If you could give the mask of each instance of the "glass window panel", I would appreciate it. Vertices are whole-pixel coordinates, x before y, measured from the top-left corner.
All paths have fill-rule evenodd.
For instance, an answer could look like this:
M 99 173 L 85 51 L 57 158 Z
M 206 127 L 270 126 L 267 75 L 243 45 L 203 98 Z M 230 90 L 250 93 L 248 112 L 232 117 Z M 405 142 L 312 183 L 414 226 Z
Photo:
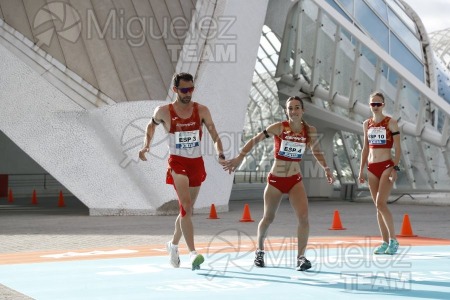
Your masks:
M 276 49 L 280 49 L 281 48 L 281 44 L 279 38 L 272 32 L 270 32 L 266 34 L 266 38 L 268 39 L 272 46 L 273 47 Z
M 381 62 L 381 72 L 383 77 L 386 78 L 387 78 L 389 73 L 389 69 L 388 65 L 385 62 Z
M 399 76 L 398 75 L 393 69 L 389 68 L 388 69 L 388 80 L 391 85 L 396 86 L 398 81 Z
M 275 34 L 271 31 L 269 27 L 264 26 L 254 72 L 251 89 L 249 95 L 250 100 L 247 109 L 246 117 L 242 135 L 241 146 L 246 141 L 269 125 L 285 118 L 283 109 L 281 107 L 278 98 L 276 81 L 273 78 L 281 44 Z M 269 138 L 256 145 L 252 152 L 246 158 L 239 168 L 235 176 L 236 182 L 263 182 L 265 178 L 273 160 L 273 145 Z
M 361 52 L 364 57 L 374 66 L 376 66 L 377 62 L 377 57 L 370 49 L 363 45 L 361 45 Z
M 333 0 L 327 0 L 328 4 L 329 4 L 343 16 L 350 22 L 353 23 L 352 19 L 351 19 L 345 11 Z
M 401 116 L 403 120 L 410 122 L 414 124 L 417 122 L 418 111 L 419 107 L 419 101 L 420 95 L 416 88 L 409 84 L 404 82 L 405 89 L 403 93 L 402 99 L 400 99 L 401 107 Z
M 405 12 L 403 6 L 398 4 L 397 1 L 391 0 L 387 0 L 387 2 L 392 9 L 392 10 L 396 12 L 396 13 L 412 31 L 416 34 L 417 30 L 416 26 L 414 22 Z
M 355 4 L 355 15 L 356 19 L 375 41 L 384 49 L 388 52 L 389 46 L 389 32 L 388 28 L 376 14 L 371 10 L 367 4 L 362 1 L 357 1 Z
M 387 24 L 388 19 L 386 18 L 388 17 L 387 12 L 387 6 L 385 2 L 384 1 L 376 0 L 366 0 L 374 10 L 378 13 L 382 20 L 384 20 Z
M 397 16 L 391 9 L 388 9 L 389 19 L 389 24 L 392 31 L 405 42 L 405 43 L 415 54 L 418 58 L 422 59 L 422 54 L 420 41 L 418 39 L 410 30 Z
M 447 189 L 450 184 L 450 179 L 446 167 L 444 155 L 446 155 L 446 152 L 442 152 L 440 148 L 436 146 L 429 144 L 429 148 L 428 152 L 429 156 L 430 157 L 434 158 L 431 160 L 433 176 L 436 184 L 435 189 Z
M 348 159 L 348 155 L 346 154 L 341 135 L 340 134 L 336 134 L 333 139 L 334 145 L 335 154 L 341 168 L 340 178 L 341 184 L 351 183 L 355 183 L 355 182 L 352 171 L 351 170 L 350 163 Z
M 339 0 L 339 1 L 348 12 L 352 15 L 354 14 L 354 1 L 352 0 Z
M 391 32 L 391 45 L 390 50 L 391 56 L 395 59 L 400 63 L 412 73 L 420 80 L 424 83 L 424 67 L 422 63 L 409 51 L 397 37 Z
M 350 41 L 352 40 L 352 35 L 346 30 L 342 27 L 341 28 L 340 32 L 341 36 L 341 37 L 345 38 Z
M 348 83 L 352 81 L 353 74 L 353 70 L 347 66 L 354 65 L 354 54 L 355 48 L 351 41 L 344 36 L 337 51 L 336 64 L 336 69 L 337 73 L 335 76 L 335 90 L 340 92 L 338 94 L 348 97 L 351 91 L 350 92 L 351 85 Z M 346 110 L 342 109 L 342 113 L 345 115 L 349 114 Z
M 260 49 L 264 51 L 264 55 L 270 55 L 276 53 L 276 51 L 272 46 L 267 39 L 261 39 L 260 48 Z
M 448 102 L 450 103 L 450 76 L 448 68 L 447 70 L 444 64 L 436 59 L 435 58 L 435 63 L 437 71 L 437 72 L 438 94 Z
M 416 185 L 417 189 L 430 189 L 429 180 L 429 176 L 426 170 L 426 165 L 422 159 L 419 151 L 422 151 L 418 148 L 423 146 L 418 142 L 415 137 L 405 135 L 401 138 L 403 139 L 403 143 L 406 147 L 410 154 L 408 156 L 410 160 L 410 165 L 405 166 L 405 171 L 407 168 L 412 171 L 413 175 L 413 180 Z
M 438 110 L 437 117 L 437 125 L 436 127 L 439 132 L 442 133 L 442 132 L 444 125 L 446 115 L 444 111 L 440 110 Z
M 445 100 L 450 103 L 450 82 L 448 74 L 448 70 L 443 70 L 444 66 L 443 66 L 438 63 L 437 62 L 438 68 L 438 73 L 437 77 L 438 81 L 438 94 Z M 449 113 L 450 112 L 446 111 L 436 108 L 438 110 L 437 119 L 437 129 L 441 132 L 442 132 L 445 120 L 445 118 Z

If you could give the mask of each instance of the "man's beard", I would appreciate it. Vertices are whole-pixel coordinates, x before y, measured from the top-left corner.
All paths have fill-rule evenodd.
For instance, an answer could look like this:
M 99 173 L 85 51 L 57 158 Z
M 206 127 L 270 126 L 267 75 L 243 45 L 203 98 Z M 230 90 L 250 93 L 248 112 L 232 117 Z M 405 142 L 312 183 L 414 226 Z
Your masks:
M 191 99 L 191 97 L 180 97 L 180 99 L 181 103 L 186 104 L 190 103 Z

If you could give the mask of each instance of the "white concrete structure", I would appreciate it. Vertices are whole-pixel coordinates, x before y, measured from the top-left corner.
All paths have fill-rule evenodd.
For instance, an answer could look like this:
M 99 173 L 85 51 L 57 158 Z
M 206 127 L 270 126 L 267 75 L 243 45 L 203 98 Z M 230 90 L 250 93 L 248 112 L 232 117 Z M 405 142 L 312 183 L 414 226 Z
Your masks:
M 158 128 L 148 162 L 137 162 L 137 153 L 142 145 L 145 127 L 157 105 L 168 104 L 167 100 L 117 103 L 35 46 L 23 35 L 1 21 L 0 56 L 0 102 L 1 108 L 0 129 L 14 142 L 88 207 L 91 215 L 118 215 L 163 214 L 170 210 L 166 205 L 177 198 L 172 187 L 165 184 L 165 175 L 168 155 L 162 128 Z M 195 75 L 196 92 L 193 99 L 209 107 L 224 143 L 226 156 L 230 156 L 238 148 L 248 100 L 248 93 L 266 8 L 267 1 L 254 0 L 243 3 L 236 1 L 197 1 L 196 11 L 203 19 L 218 20 L 203 39 L 200 34 L 205 28 L 197 23 L 191 23 L 190 32 L 176 66 L 176 71 L 189 71 Z M 223 171 L 216 159 L 210 139 L 205 138 L 205 161 L 208 177 L 202 188 L 196 204 L 196 211 L 208 212 L 211 204 L 215 204 L 218 211 L 227 210 L 233 177 Z M 199 53 L 191 53 L 195 43 L 195 49 L 202 49 Z M 215 30 L 218 34 L 210 35 Z
M 308 0 L 272 0 L 112 1 L 108 0 L 47 2 L 38 1 L 0 1 L 0 142 L 8 145 L 0 156 L 0 174 L 51 174 L 66 189 L 88 206 L 92 215 L 167 214 L 177 210 L 176 197 L 172 187 L 164 184 L 168 153 L 163 128 L 157 129 L 148 162 L 138 162 L 137 153 L 142 145 L 145 127 L 156 107 L 172 100 L 170 76 L 175 72 L 191 72 L 195 78 L 196 91 L 193 99 L 209 107 L 224 144 L 226 157 L 232 157 L 241 146 L 243 129 L 246 138 L 284 117 L 281 106 L 287 96 L 305 94 L 313 98 L 306 105 L 308 120 L 323 134 L 322 148 L 329 149 L 327 159 L 333 165 L 341 186 L 330 186 L 323 179 L 323 173 L 310 159 L 302 161 L 304 181 L 310 197 L 331 197 L 336 188 L 355 183 L 361 146 L 362 120 L 369 116 L 368 95 L 375 90 L 382 90 L 387 97 L 387 113 L 398 119 L 402 136 L 402 175 L 396 183 L 395 190 L 448 191 L 450 179 L 450 105 L 437 93 L 439 82 L 427 36 L 417 15 L 401 1 L 379 2 L 387 15 L 375 9 L 372 1 Z M 212 143 L 206 133 L 203 151 L 208 175 L 195 206 L 196 212 L 208 212 L 213 202 L 219 212 L 227 210 L 234 177 L 224 172 L 217 162 Z M 244 171 L 259 172 L 255 178 L 263 182 L 273 154 L 270 139 L 258 145 L 255 156 L 243 164 Z M 372 18 L 370 22 L 354 9 L 357 4 Z M 34 183 L 21 186 L 22 195 L 30 194 Z M 383 24 L 384 33 L 378 37 L 372 24 Z M 14 153 L 13 143 L 24 152 Z M 45 186 L 39 192 L 51 194 Z M 246 115 L 250 125 L 243 126 Z

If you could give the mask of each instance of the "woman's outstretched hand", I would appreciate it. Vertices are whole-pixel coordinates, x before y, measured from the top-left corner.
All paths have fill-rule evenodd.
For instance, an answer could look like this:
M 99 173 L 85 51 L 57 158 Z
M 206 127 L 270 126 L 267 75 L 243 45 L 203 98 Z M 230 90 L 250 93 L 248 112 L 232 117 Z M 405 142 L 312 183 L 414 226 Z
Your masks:
M 230 172 L 228 173 L 234 172 L 237 168 L 242 163 L 243 157 L 239 155 L 239 156 L 236 157 L 226 161 L 225 162 L 223 165 L 223 168 L 224 170 Z

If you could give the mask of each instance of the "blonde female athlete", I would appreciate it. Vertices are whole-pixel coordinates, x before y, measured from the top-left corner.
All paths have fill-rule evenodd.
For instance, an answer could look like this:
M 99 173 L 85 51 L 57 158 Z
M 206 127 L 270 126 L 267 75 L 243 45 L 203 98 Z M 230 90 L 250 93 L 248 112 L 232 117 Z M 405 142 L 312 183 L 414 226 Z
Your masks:
M 364 144 L 361 156 L 361 161 L 359 175 L 359 182 L 364 184 L 365 180 L 363 173 L 364 169 L 367 163 L 369 189 L 377 211 L 377 218 L 381 235 L 383 240 L 382 244 L 374 250 L 374 254 L 386 254 L 393 255 L 398 251 L 399 244 L 396 239 L 393 218 L 387 204 L 387 201 L 394 183 L 397 178 L 397 172 L 400 170 L 398 166 L 400 159 L 401 151 L 399 130 L 397 121 L 383 114 L 383 108 L 385 107 L 384 96 L 381 92 L 376 92 L 370 96 L 370 106 L 372 113 L 372 118 L 368 119 L 364 122 Z M 391 147 L 394 147 L 395 154 L 392 159 Z
M 309 235 L 308 206 L 308 199 L 303 182 L 299 164 L 307 147 L 311 148 L 313 154 L 325 171 L 327 179 L 330 184 L 334 181 L 333 175 L 325 160 L 324 156 L 320 150 L 316 130 L 313 126 L 308 125 L 303 119 L 304 107 L 302 99 L 298 97 L 290 97 L 286 102 L 286 113 L 288 120 L 270 125 L 267 129 L 255 136 L 246 143 L 238 156 L 225 163 L 225 169 L 232 172 L 241 164 L 243 159 L 252 149 L 256 144 L 266 138 L 274 136 L 274 153 L 275 159 L 267 179 L 267 183 L 264 193 L 264 214 L 258 226 L 257 236 L 258 248 L 255 253 L 254 264 L 259 267 L 264 267 L 264 242 L 270 225 L 274 219 L 283 194 L 288 194 L 290 202 L 298 219 L 297 240 L 298 247 L 297 264 L 296 270 L 303 271 L 311 268 L 311 262 L 304 256 Z

